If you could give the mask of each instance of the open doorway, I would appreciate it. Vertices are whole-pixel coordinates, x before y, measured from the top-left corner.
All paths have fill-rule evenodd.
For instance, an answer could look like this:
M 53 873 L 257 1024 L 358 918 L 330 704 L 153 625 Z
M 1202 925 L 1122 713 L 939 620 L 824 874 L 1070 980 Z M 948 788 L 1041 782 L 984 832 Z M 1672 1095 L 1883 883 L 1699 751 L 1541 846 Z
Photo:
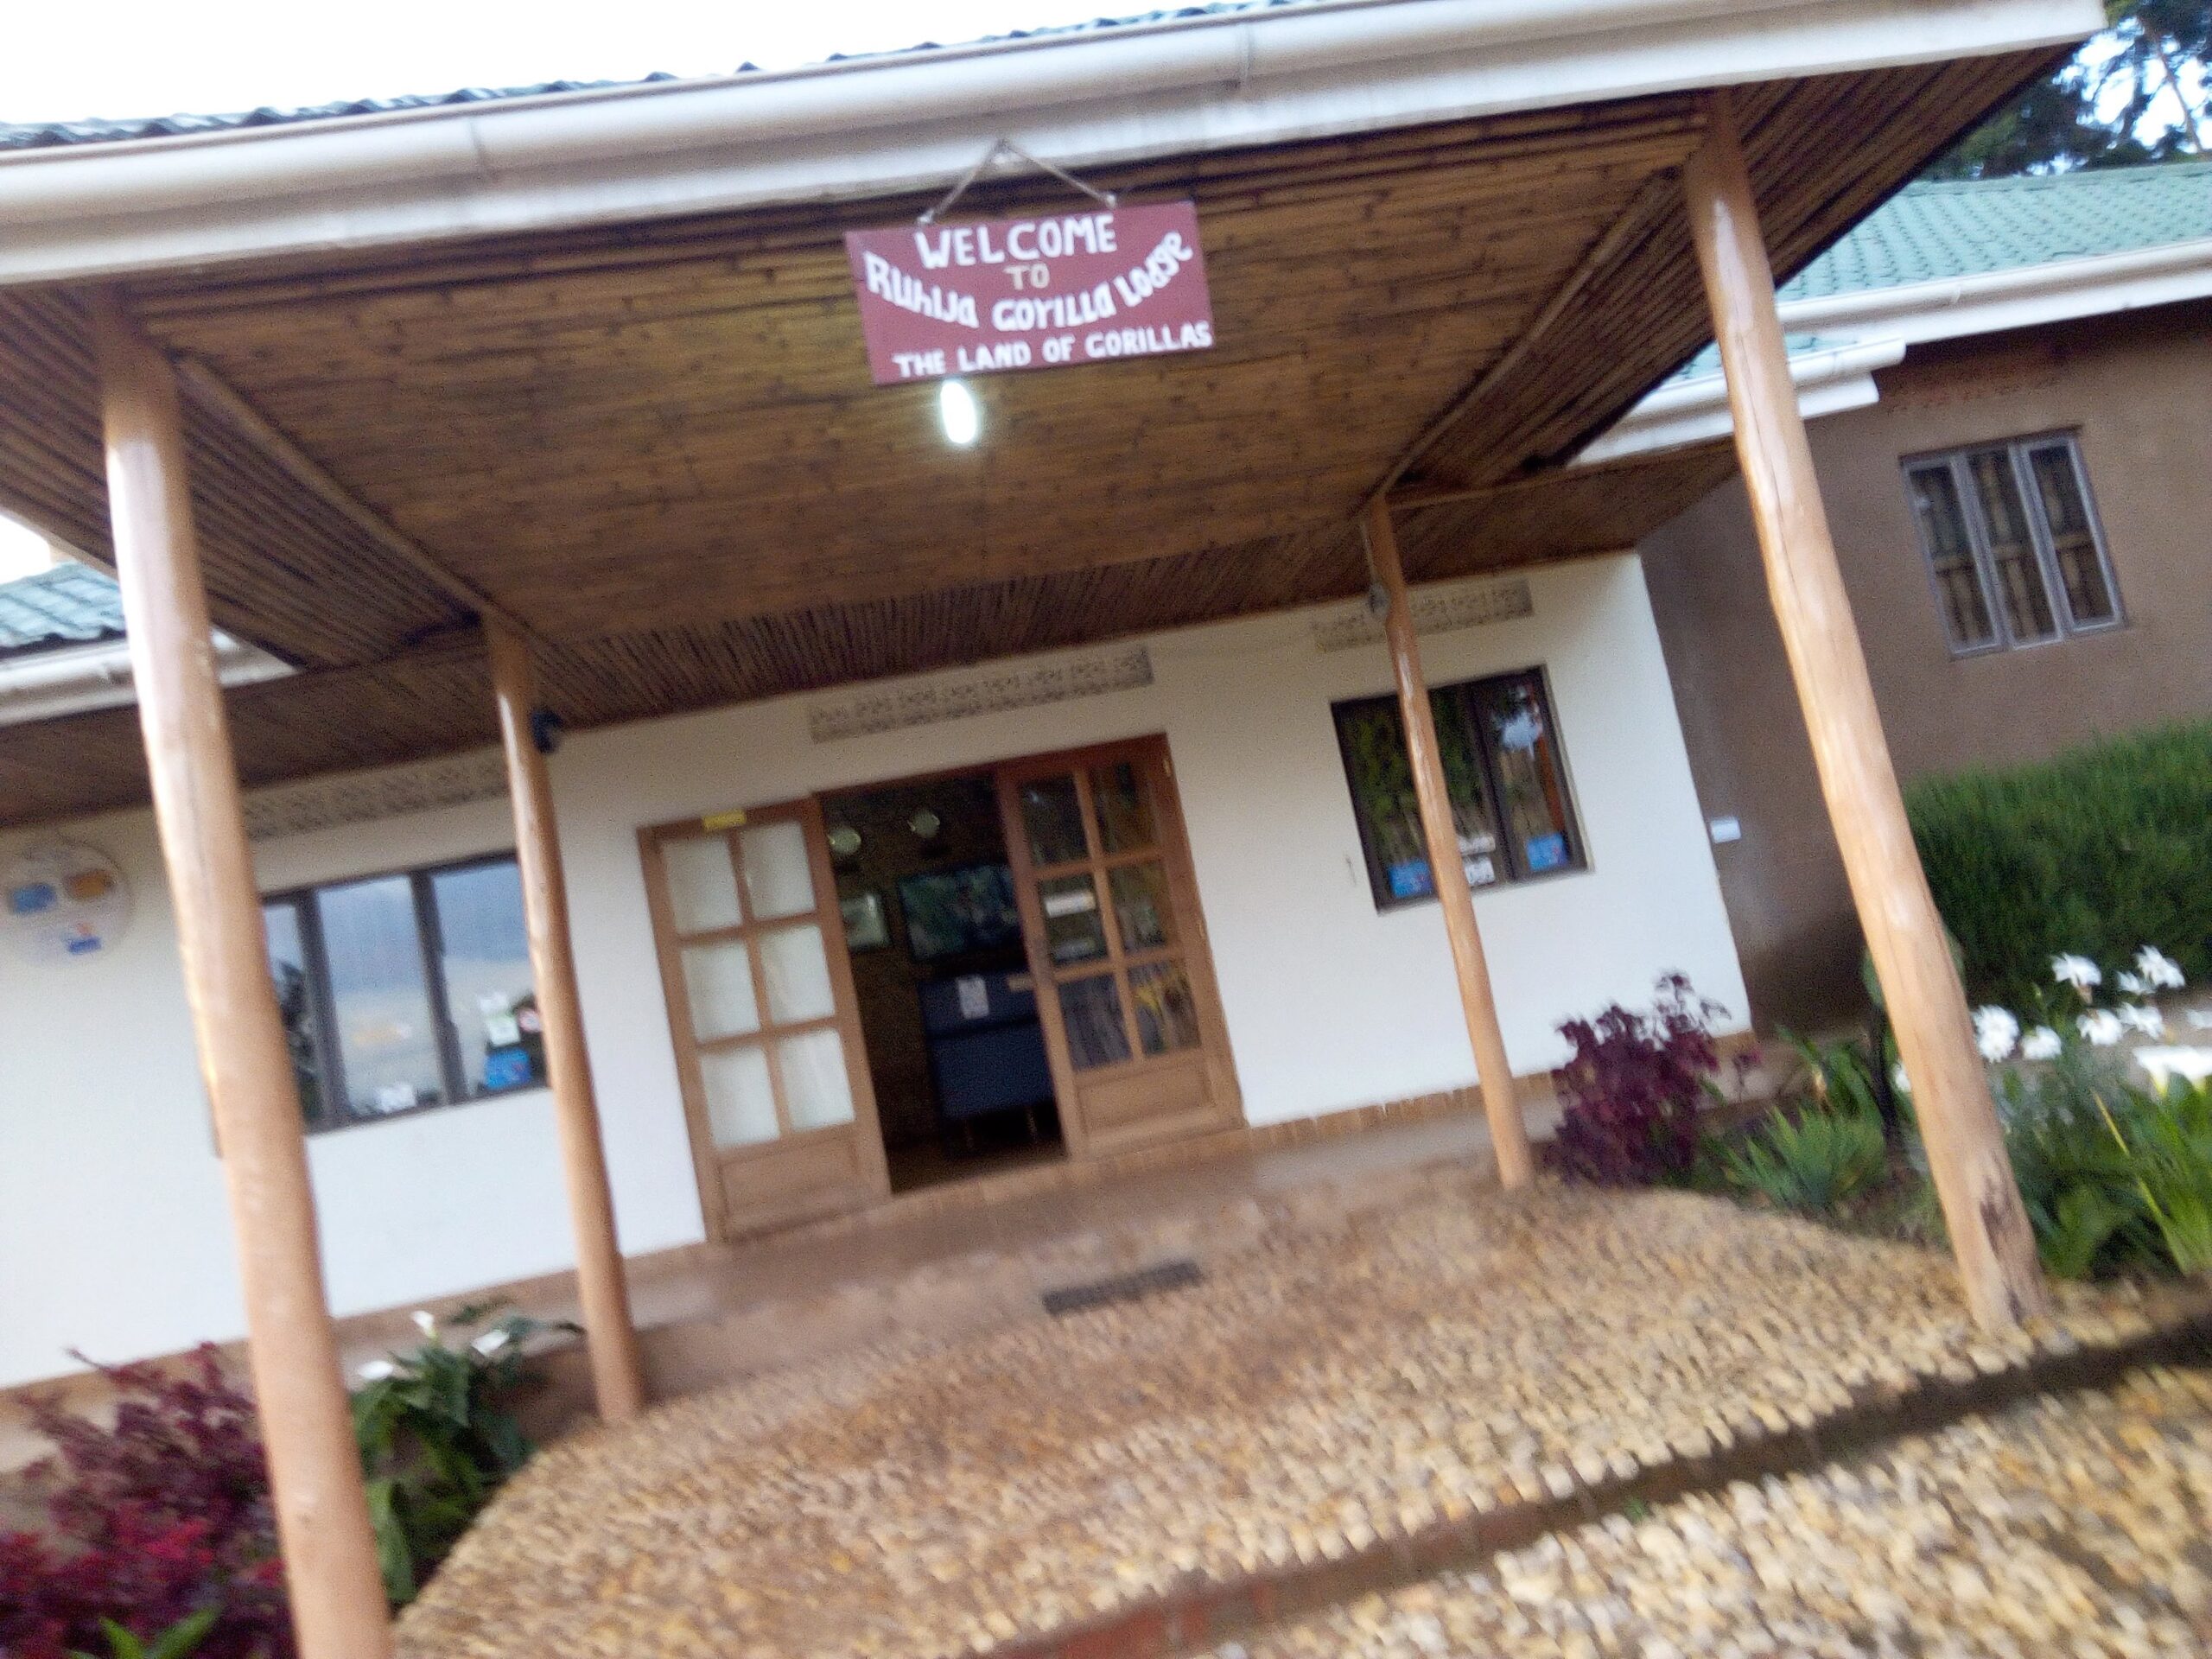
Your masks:
M 892 1190 L 898 1192 L 1058 1159 L 1065 1152 L 1046 1038 L 1039 1020 L 994 773 L 984 770 L 826 796 L 821 801 Z

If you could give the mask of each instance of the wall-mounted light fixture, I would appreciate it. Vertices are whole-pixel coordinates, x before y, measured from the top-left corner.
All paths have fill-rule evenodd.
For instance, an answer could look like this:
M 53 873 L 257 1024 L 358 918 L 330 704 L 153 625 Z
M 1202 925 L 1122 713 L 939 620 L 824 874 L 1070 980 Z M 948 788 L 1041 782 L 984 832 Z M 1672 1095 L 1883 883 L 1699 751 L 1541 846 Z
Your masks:
M 980 435 L 982 421 L 980 405 L 972 390 L 959 379 L 946 379 L 939 382 L 938 407 L 941 423 L 947 441 L 957 446 L 965 447 L 973 444 Z

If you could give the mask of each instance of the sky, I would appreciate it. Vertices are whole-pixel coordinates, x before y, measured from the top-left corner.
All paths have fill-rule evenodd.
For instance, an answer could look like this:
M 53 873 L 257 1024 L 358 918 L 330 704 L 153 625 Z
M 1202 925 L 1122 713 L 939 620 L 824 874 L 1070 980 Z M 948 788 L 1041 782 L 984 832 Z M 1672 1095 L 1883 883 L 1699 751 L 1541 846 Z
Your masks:
M 0 53 L 0 123 L 217 112 L 556 79 L 632 79 L 658 70 L 684 75 L 728 72 L 747 60 L 773 68 L 821 60 L 833 53 L 892 49 L 928 40 L 953 43 L 1022 28 L 1143 11 L 1151 0 L 379 0 L 365 5 L 318 0 L 110 0 L 100 5 L 35 5 L 24 0 L 6 8 L 6 50 Z

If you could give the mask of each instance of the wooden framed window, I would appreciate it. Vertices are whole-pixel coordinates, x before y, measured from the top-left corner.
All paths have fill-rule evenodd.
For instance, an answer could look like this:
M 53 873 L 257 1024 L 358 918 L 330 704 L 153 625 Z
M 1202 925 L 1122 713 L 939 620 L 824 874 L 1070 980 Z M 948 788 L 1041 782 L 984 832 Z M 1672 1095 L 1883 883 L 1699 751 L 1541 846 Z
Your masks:
M 1907 492 L 1931 575 L 1948 643 L 1954 656 L 2020 647 L 2119 626 L 2123 618 L 2076 440 L 2063 433 L 1910 459 L 1903 465 Z
M 1588 868 L 1543 671 L 1532 670 L 1432 688 L 1430 696 L 1465 880 L 1474 887 L 1521 881 Z M 1341 702 L 1332 707 L 1376 909 L 1388 910 L 1432 899 L 1435 893 L 1397 699 L 1388 695 Z
M 518 873 L 512 855 L 499 855 L 272 894 L 264 899 L 264 937 L 308 1128 L 313 1132 L 542 1085 L 547 1075 Z

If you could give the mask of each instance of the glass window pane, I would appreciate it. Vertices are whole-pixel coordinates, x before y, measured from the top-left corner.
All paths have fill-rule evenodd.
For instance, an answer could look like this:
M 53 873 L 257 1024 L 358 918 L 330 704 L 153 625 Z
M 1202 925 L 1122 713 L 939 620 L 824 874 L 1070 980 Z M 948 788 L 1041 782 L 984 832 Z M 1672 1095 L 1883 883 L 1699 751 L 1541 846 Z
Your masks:
M 1108 874 L 1122 949 L 1132 953 L 1173 944 L 1173 906 L 1164 865 L 1155 861 L 1116 868 Z
M 1122 762 L 1093 770 L 1091 776 L 1092 798 L 1103 850 L 1109 854 L 1145 849 L 1158 844 L 1158 834 L 1150 793 L 1142 773 L 1135 763 Z
M 767 931 L 760 936 L 762 966 L 767 988 L 770 1020 L 774 1023 L 785 1024 L 829 1016 L 836 1010 L 826 950 L 821 927 L 810 924 Z
M 855 1106 L 840 1034 L 834 1028 L 823 1028 L 779 1041 L 776 1059 L 793 1129 L 810 1129 L 849 1123 L 855 1119 Z
M 702 1084 L 713 1144 L 719 1149 L 776 1141 L 779 1132 L 766 1052 L 755 1045 L 699 1054 Z
M 405 876 L 395 876 L 326 889 L 316 895 L 349 1110 L 373 1117 L 443 1099 L 439 1035 L 431 1012 L 412 885 Z
M 2050 531 L 2057 568 L 2071 618 L 2076 626 L 2089 626 L 2117 620 L 2117 604 L 2107 577 L 2070 443 L 2053 443 L 2030 449 L 2029 460 L 2046 524 Z
M 1944 462 L 1909 469 L 1908 485 L 1915 515 L 1936 581 L 1948 640 L 1955 651 L 1986 647 L 1997 641 L 1951 466 Z
M 1185 965 L 1179 960 L 1172 959 L 1133 969 L 1129 976 L 1130 993 L 1135 1014 L 1140 1043 L 1144 1053 L 1151 1057 L 1198 1046 L 1200 1039 L 1195 1005 Z
M 735 874 L 726 837 L 716 834 L 665 842 L 662 848 L 675 926 L 679 932 L 694 933 L 736 925 L 741 919 Z
M 798 822 L 785 819 L 746 830 L 740 836 L 747 901 L 754 919 L 772 919 L 808 913 L 816 909 L 813 880 L 804 830 Z
M 1993 574 L 2011 636 L 2017 643 L 2054 638 L 2057 628 L 2009 449 L 1976 451 L 1967 458 L 1987 538 Z
M 682 956 L 684 980 L 696 1040 L 703 1042 L 758 1031 L 760 1021 L 749 945 L 741 938 L 684 948 Z
M 1377 697 L 1338 705 L 1335 711 L 1348 779 L 1378 906 L 1385 906 L 1432 896 L 1434 891 L 1401 715 L 1395 697 Z M 1475 886 L 1502 880 L 1507 871 L 1498 858 L 1496 827 L 1471 715 L 1457 691 L 1446 687 L 1432 693 L 1432 708 L 1465 875 Z
M 1561 768 L 1539 677 L 1528 673 L 1482 683 L 1473 689 L 1501 790 L 1513 858 L 1523 874 L 1535 874 L 1579 865 L 1580 859 Z
M 1108 951 L 1096 888 L 1090 874 L 1082 874 L 1048 879 L 1039 883 L 1038 889 L 1044 917 L 1048 951 L 1053 963 L 1063 965 L 1103 958 Z
M 1479 756 L 1481 741 L 1472 709 L 1462 687 L 1447 687 L 1431 691 L 1431 704 L 1464 875 L 1471 887 L 1490 886 L 1507 873 L 1498 854 L 1498 836 L 1495 810 Z
M 1058 993 L 1071 1065 L 1081 1071 L 1129 1059 L 1128 1039 L 1122 1019 L 1115 975 L 1107 973 L 1059 985 Z
M 536 1001 L 518 871 L 514 862 L 500 862 L 436 873 L 430 879 L 437 915 L 449 1018 L 458 1039 L 463 1089 L 472 1096 L 542 1084 L 546 1078 L 543 1039 Z
M 326 1122 L 321 1053 L 316 1034 L 316 1016 L 297 905 L 289 900 L 264 907 L 264 932 L 272 976 L 304 1121 L 308 1126 L 320 1126 Z
M 1042 866 L 1059 864 L 1087 858 L 1088 849 L 1074 777 L 1065 775 L 1031 781 L 1020 785 L 1020 803 L 1034 863 Z

